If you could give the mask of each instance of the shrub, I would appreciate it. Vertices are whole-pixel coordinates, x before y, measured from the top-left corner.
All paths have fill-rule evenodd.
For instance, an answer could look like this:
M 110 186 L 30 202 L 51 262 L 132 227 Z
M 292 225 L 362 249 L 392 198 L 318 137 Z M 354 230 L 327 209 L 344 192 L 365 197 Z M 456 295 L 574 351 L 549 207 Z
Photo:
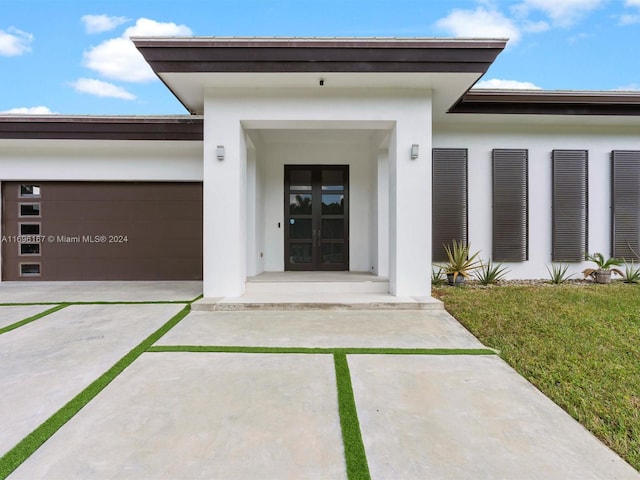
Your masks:
M 613 267 L 622 265 L 622 260 L 615 258 L 610 258 L 606 259 L 602 253 L 596 252 L 595 254 L 586 254 L 586 260 L 595 263 L 597 268 L 588 268 L 583 271 L 583 275 L 586 277 L 590 277 L 595 281 L 599 283 L 610 283 L 611 274 L 614 273 L 622 277 L 624 276 L 621 270 Z M 600 277 L 604 274 L 606 274 L 606 279 Z

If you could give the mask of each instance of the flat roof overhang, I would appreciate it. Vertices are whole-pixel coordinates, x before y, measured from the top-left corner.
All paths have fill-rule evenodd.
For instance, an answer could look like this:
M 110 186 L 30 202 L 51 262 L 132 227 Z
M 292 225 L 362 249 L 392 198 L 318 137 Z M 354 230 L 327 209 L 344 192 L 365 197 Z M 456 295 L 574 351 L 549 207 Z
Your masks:
M 139 37 L 131 39 L 157 75 L 191 113 L 202 114 L 204 110 L 204 91 L 209 88 L 318 88 L 320 79 L 324 80 L 323 88 L 423 88 L 433 90 L 434 109 L 446 111 L 485 73 L 506 44 L 505 39 L 384 38 L 241 38 L 195 37 L 173 38 Z
M 599 92 L 579 91 L 508 90 L 490 90 L 476 89 L 468 92 L 450 109 L 449 113 L 517 115 L 550 115 L 593 116 L 640 116 L 640 92 L 597 91 Z
M 73 116 L 53 115 L 49 116 L 33 115 L 6 115 L 0 117 L 0 139 L 59 139 L 82 140 L 128 140 L 203 141 L 203 118 L 199 116 L 182 115 L 178 116 Z

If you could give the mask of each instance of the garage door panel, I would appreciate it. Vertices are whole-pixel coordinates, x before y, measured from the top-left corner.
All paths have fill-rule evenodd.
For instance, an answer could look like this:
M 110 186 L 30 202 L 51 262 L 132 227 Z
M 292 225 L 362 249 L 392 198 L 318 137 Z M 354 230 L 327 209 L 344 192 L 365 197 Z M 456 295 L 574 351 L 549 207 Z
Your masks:
M 43 234 L 56 236 L 101 235 L 125 235 L 131 240 L 137 238 L 158 240 L 164 237 L 169 237 L 173 239 L 194 239 L 201 242 L 202 232 L 202 221 L 166 220 L 162 222 L 143 220 L 133 218 L 129 220 L 119 220 L 115 222 L 107 222 L 103 220 L 71 220 L 63 219 L 57 222 L 48 218 L 41 222 Z
M 177 240 L 162 240 L 157 242 L 137 240 L 124 241 L 120 243 L 108 243 L 110 239 L 104 240 L 101 236 L 84 239 L 67 238 L 63 244 L 60 238 L 57 242 L 50 243 L 46 241 L 40 246 L 47 260 L 56 259 L 62 259 L 69 260 L 75 258 L 86 262 L 90 258 L 100 258 L 116 260 L 121 258 L 125 258 L 133 262 L 137 259 L 152 258 L 157 260 L 162 254 L 175 249 Z M 200 243 L 194 241 L 181 243 L 179 249 L 166 258 L 201 258 Z
M 85 200 L 94 201 L 106 201 L 121 200 L 130 202 L 135 201 L 154 201 L 170 199 L 193 201 L 198 201 L 200 195 L 190 187 L 196 184 L 188 182 L 181 183 L 159 182 L 45 182 L 49 188 L 42 191 L 42 197 L 52 201 L 72 201 L 77 202 Z M 162 189 L 158 190 L 158 185 L 162 185 Z
M 202 276 L 201 269 L 201 262 L 193 259 L 171 259 L 158 266 L 156 259 L 140 259 L 135 263 L 136 271 L 135 280 L 201 280 Z M 133 269 L 129 259 L 110 260 L 106 263 L 103 258 L 91 258 L 82 263 L 82 268 L 77 268 L 72 271 L 63 271 L 57 270 L 53 272 L 47 270 L 47 264 L 43 264 L 42 275 L 47 277 L 56 274 L 55 280 L 65 281 L 93 281 L 97 278 L 109 280 L 121 280 L 122 271 Z
M 202 279 L 202 183 L 78 182 L 4 182 L 3 187 L 3 236 L 19 236 L 22 224 L 32 225 L 41 235 L 41 244 L 21 249 L 20 245 L 3 242 L 3 280 L 196 280 Z M 40 217 L 20 218 L 20 203 L 38 203 Z M 20 184 L 37 184 L 40 188 L 40 197 L 20 198 Z M 24 263 L 31 264 L 26 270 L 30 272 L 37 263 L 40 274 L 24 274 Z
M 42 207 L 42 217 L 55 222 L 68 218 L 68 212 L 72 211 L 76 212 L 75 219 L 86 221 L 109 221 L 146 219 L 161 222 L 169 220 L 173 221 L 178 216 L 186 220 L 201 221 L 201 208 L 194 208 L 194 201 L 175 201 L 168 199 L 153 201 L 128 201 L 124 200 L 112 201 L 90 201 L 82 200 L 77 202 L 73 201 L 47 201 Z M 16 206 L 16 217 L 18 212 L 18 207 Z M 79 209 L 78 203 L 82 204 Z

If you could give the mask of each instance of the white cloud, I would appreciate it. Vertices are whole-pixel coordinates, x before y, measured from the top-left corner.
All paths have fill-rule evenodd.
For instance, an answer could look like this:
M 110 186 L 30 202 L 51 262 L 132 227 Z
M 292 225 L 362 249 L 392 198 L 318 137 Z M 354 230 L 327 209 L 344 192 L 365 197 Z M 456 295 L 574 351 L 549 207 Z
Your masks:
M 521 35 L 519 28 L 513 22 L 498 11 L 480 6 L 474 10 L 454 9 L 448 16 L 441 19 L 435 25 L 457 37 L 477 37 L 500 38 L 509 38 L 511 44 L 517 43 Z
M 536 22 L 526 22 L 523 26 L 523 30 L 528 33 L 540 33 L 549 30 L 551 26 L 547 22 L 543 21 Z
M 121 80 L 133 82 L 144 82 L 149 81 L 155 78 L 154 73 L 129 39 L 123 38 L 114 38 L 106 41 L 94 47 L 84 53 L 84 64 L 91 69 L 110 79 Z
M 569 27 L 578 21 L 587 14 L 598 7 L 603 4 L 604 0 L 525 0 L 514 7 L 514 11 L 523 16 L 528 15 L 531 10 L 537 10 L 542 12 L 549 17 L 554 25 L 565 27 Z M 639 0 L 631 0 L 635 2 Z
M 497 89 L 520 90 L 540 90 L 540 87 L 531 82 L 526 82 L 513 80 L 497 79 L 489 79 L 481 81 L 474 85 L 473 89 Z
M 33 40 L 33 35 L 10 26 L 6 31 L 0 29 L 0 56 L 18 56 L 31 50 L 31 44 Z
M 89 94 L 100 97 L 118 98 L 128 100 L 133 100 L 137 97 L 123 88 L 110 83 L 95 79 L 81 78 L 70 84 L 76 91 Z
M 185 25 L 178 25 L 172 22 L 164 23 L 144 18 L 139 18 L 134 26 L 127 28 L 123 36 L 126 38 L 137 36 L 189 36 L 193 34 L 190 28 Z
M 640 23 L 640 15 L 626 14 L 619 16 L 619 25 L 631 25 L 635 24 Z
M 103 15 L 84 15 L 81 19 L 88 34 L 110 31 L 129 20 L 125 17 L 120 17 L 110 16 L 102 14 Z
M 192 35 L 192 31 L 186 26 L 173 23 L 164 23 L 144 18 L 139 18 L 134 26 L 127 28 L 121 37 L 107 40 L 92 48 L 84 53 L 84 62 L 87 67 L 110 79 L 134 82 L 147 82 L 156 78 L 153 72 L 129 38 L 133 36 L 187 36 Z
M 627 91 L 640 91 L 640 84 L 636 83 L 633 83 L 626 85 L 613 89 L 613 91 L 622 91 L 620 92 Z
M 619 20 L 618 24 L 624 26 L 628 25 L 632 25 L 640 23 L 640 15 L 634 14 L 628 13 L 630 14 L 623 14 L 619 16 Z M 625 7 L 635 7 L 640 8 L 640 0 L 625 0 Z
M 34 107 L 19 107 L 13 108 L 0 113 L 7 114 L 18 114 L 39 115 L 46 115 L 55 114 L 55 112 L 52 112 L 48 107 L 44 106 L 38 106 Z
M 580 32 L 575 35 L 570 36 L 568 39 L 568 43 L 571 44 L 575 44 L 589 38 L 590 36 L 591 35 L 585 32 Z

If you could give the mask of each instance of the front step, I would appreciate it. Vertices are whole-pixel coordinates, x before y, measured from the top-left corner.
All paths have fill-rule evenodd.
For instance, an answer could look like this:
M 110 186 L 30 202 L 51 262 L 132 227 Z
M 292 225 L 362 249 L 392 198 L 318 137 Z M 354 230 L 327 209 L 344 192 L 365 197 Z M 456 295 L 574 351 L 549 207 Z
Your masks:
M 257 276 L 247 278 L 244 294 L 240 297 L 218 298 L 204 298 L 192 304 L 191 308 L 195 311 L 308 310 L 443 310 L 443 304 L 438 300 L 428 297 L 419 298 L 405 297 L 397 297 L 389 293 L 390 285 L 388 278 L 374 275 L 367 272 L 265 272 Z
M 245 289 L 246 295 L 280 295 L 284 294 L 297 295 L 332 294 L 389 294 L 389 281 L 332 282 L 314 281 L 296 281 L 294 282 L 247 282 Z
M 270 298 L 254 295 L 246 295 L 235 298 L 202 298 L 190 306 L 192 311 L 236 311 L 279 310 L 291 311 L 306 310 L 443 310 L 443 302 L 430 297 L 426 298 L 399 298 L 388 294 L 384 295 L 377 294 L 337 294 L 335 295 L 321 295 L 301 297 L 292 297 L 284 298 L 275 295 Z

